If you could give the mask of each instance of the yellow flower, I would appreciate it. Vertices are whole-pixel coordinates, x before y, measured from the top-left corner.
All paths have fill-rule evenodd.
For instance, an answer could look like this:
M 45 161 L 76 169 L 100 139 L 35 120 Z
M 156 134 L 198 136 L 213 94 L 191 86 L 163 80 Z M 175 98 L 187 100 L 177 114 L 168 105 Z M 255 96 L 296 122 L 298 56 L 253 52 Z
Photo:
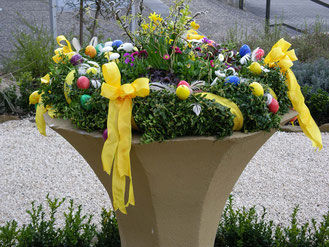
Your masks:
M 173 39 L 169 39 L 168 43 L 171 44 L 173 43 L 171 42 L 175 41 Z
M 199 29 L 200 26 L 194 21 L 192 23 L 191 21 L 191 25 L 190 23 L 191 28 L 195 30 Z
M 157 18 L 158 23 L 159 22 L 163 21 L 163 18 L 160 17 L 160 14 Z
M 156 23 L 158 21 L 159 15 L 158 15 L 154 12 L 155 13 L 151 13 L 148 18 L 153 22 Z
M 141 26 L 144 30 L 149 29 L 149 25 L 145 23 L 144 23 L 142 24 L 141 25 Z

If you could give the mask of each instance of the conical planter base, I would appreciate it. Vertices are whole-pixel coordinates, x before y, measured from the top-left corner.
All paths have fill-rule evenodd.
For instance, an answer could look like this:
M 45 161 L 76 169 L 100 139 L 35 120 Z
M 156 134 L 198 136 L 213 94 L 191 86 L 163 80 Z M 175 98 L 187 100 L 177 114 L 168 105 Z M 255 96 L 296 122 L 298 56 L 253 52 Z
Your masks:
M 131 154 L 131 165 L 136 205 L 127 208 L 127 216 L 116 211 L 116 216 L 118 221 L 122 247 L 213 247 L 220 216 L 227 199 L 239 177 L 250 160 L 258 150 L 271 136 L 275 131 L 268 132 L 258 132 L 247 134 L 236 132 L 231 136 L 218 140 L 212 137 L 184 137 L 166 141 L 162 143 L 140 144 L 138 135 L 133 134 Z M 52 119 L 46 116 L 46 120 L 49 126 L 67 140 L 87 161 L 98 177 L 111 197 L 112 185 L 111 177 L 106 174 L 103 170 L 101 159 L 101 153 L 104 142 L 101 133 L 88 133 L 74 128 L 69 122 L 64 120 Z M 283 117 L 282 124 L 295 116 L 296 112 L 291 112 Z

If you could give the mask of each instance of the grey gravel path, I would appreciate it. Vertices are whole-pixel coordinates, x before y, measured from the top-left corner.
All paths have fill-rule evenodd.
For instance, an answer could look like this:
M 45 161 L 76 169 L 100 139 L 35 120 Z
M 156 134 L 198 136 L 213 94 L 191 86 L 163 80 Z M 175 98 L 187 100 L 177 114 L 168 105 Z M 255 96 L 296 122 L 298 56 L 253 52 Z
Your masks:
M 110 201 L 107 194 L 89 166 L 83 159 L 63 138 L 47 127 L 47 137 L 40 135 L 37 130 L 35 124 L 28 120 L 21 120 L 17 121 L 10 121 L 0 124 L 0 225 L 3 225 L 6 221 L 14 219 L 21 224 L 29 222 L 25 210 L 30 208 L 30 201 L 35 200 L 39 203 L 44 202 L 47 192 L 53 197 L 73 199 L 78 204 L 82 204 L 84 212 L 96 214 L 95 222 L 99 222 L 99 216 L 102 207 L 110 208 Z M 328 211 L 329 201 L 329 134 L 322 134 L 324 149 L 320 152 L 314 152 L 310 142 L 303 134 L 278 132 L 263 146 L 251 161 L 236 185 L 233 192 L 236 206 L 240 207 L 244 206 L 249 207 L 255 205 L 258 211 L 262 212 L 262 205 L 268 209 L 268 219 L 274 220 L 275 223 L 288 224 L 293 209 L 298 203 L 300 207 L 299 219 L 304 222 L 312 217 L 318 220 Z

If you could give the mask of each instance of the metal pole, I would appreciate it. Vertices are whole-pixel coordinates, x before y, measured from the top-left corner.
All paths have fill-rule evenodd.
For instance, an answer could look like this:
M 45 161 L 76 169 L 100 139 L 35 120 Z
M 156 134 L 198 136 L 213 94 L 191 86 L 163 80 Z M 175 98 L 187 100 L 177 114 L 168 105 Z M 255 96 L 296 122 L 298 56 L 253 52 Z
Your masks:
M 57 26 L 56 15 L 57 11 L 56 0 L 49 0 L 50 14 L 50 27 L 51 33 L 54 39 L 56 39 L 57 35 Z
M 271 0 L 266 0 L 266 8 L 265 23 L 265 34 L 267 35 L 269 33 L 270 19 L 270 10 Z
M 243 10 L 244 0 L 239 0 L 239 7 L 242 11 Z
M 136 29 L 136 18 L 135 20 L 136 14 L 136 1 L 134 1 L 132 5 L 131 13 L 132 15 L 131 28 L 131 32 L 134 33 Z
M 79 30 L 79 40 L 82 47 L 83 45 L 83 15 L 84 10 L 83 5 L 84 7 L 83 2 L 83 0 L 80 0 L 79 16 L 80 27 Z

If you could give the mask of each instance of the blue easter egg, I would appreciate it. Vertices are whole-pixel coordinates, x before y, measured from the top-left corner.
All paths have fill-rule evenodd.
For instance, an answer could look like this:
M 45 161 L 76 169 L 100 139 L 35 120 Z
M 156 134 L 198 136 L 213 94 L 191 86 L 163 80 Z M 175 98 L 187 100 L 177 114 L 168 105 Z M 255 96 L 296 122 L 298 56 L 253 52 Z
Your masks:
M 225 78 L 225 83 L 234 83 L 232 84 L 237 85 L 241 82 L 240 81 L 239 77 L 235 76 L 229 76 Z
M 249 46 L 245 44 L 243 45 L 242 46 L 239 51 L 241 57 L 245 56 L 246 54 L 251 53 L 251 50 Z
M 114 42 L 113 40 L 112 46 L 113 48 L 117 48 L 122 44 L 124 43 L 120 40 L 115 40 Z

